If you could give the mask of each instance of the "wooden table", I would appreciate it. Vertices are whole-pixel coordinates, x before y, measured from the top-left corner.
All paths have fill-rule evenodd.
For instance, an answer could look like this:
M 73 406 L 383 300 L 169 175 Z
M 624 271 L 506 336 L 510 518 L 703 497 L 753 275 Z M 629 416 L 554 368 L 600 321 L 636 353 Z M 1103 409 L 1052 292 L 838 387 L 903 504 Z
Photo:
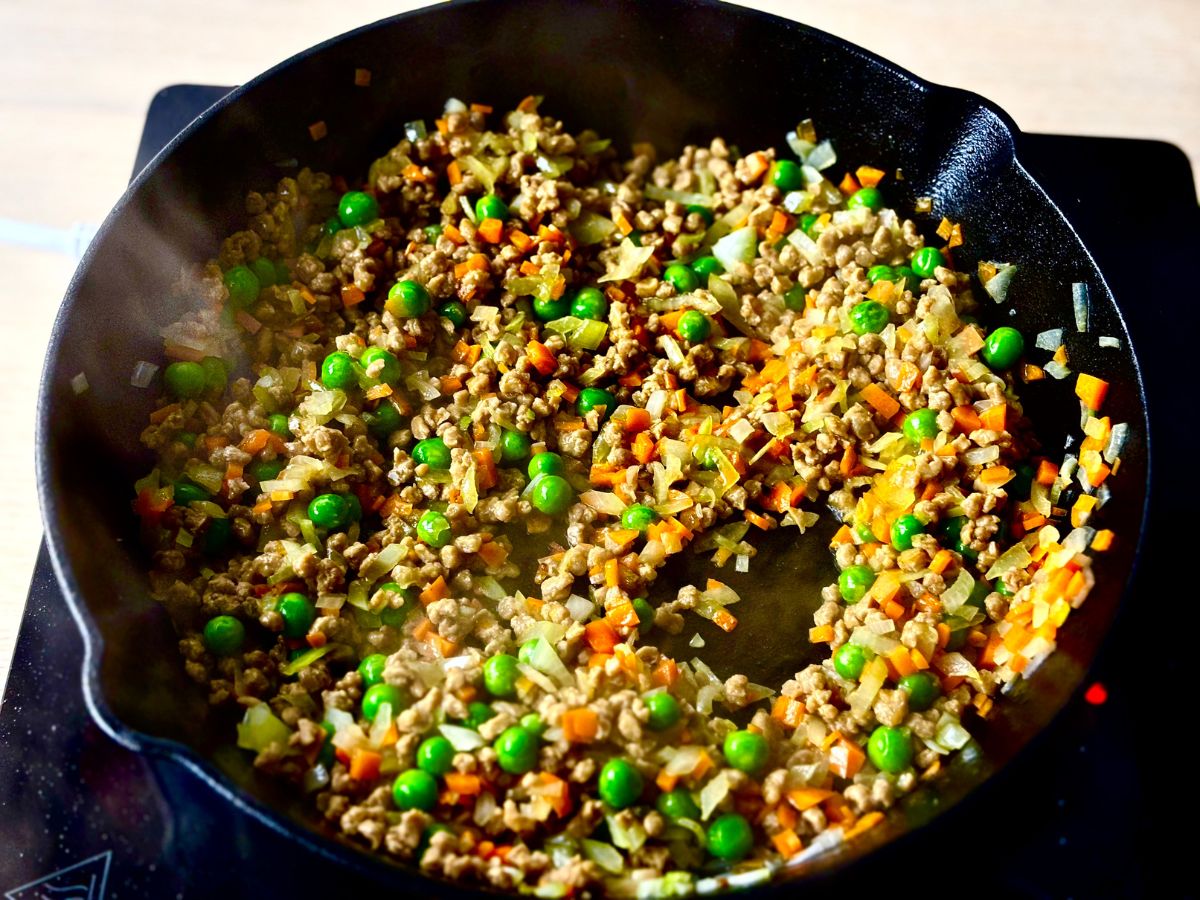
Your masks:
M 323 38 L 423 3 L 366 0 L 346 5 L 319 0 L 174 0 L 44 0 L 17 2 L 0 3 L 0 216 L 59 227 L 100 222 L 127 182 L 147 103 L 159 87 L 180 82 L 236 84 Z M 909 0 L 857 0 L 853 3 L 760 1 L 747 4 L 812 24 L 863 45 L 932 80 L 972 89 L 998 102 L 1026 130 L 1164 139 L 1181 145 L 1195 164 L 1200 158 L 1200 8 L 1196 0 Z M 5 341 L 0 366 L 0 470 L 10 474 L 0 498 L 0 683 L 6 673 L 40 536 L 33 473 L 33 424 L 37 382 L 52 320 L 74 265 L 69 257 L 0 245 L 0 333 Z

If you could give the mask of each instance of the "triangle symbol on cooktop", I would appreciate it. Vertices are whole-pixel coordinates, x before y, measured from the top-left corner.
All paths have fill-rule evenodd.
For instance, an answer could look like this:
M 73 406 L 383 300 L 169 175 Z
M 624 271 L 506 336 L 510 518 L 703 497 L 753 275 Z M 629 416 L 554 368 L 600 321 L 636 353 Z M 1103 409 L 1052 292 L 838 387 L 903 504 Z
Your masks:
M 112 852 L 106 851 L 87 859 L 55 871 L 36 880 L 6 891 L 3 896 L 8 900 L 104 900 Z

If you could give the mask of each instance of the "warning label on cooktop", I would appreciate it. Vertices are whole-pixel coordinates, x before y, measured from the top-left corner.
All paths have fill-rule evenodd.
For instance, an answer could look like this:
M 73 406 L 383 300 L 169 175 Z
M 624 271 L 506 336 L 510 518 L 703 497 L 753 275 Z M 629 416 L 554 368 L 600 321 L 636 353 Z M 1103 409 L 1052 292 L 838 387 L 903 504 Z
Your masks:
M 104 900 L 109 869 L 112 855 L 111 851 L 107 851 L 75 864 L 65 867 L 24 885 L 8 890 L 4 894 L 5 900 Z

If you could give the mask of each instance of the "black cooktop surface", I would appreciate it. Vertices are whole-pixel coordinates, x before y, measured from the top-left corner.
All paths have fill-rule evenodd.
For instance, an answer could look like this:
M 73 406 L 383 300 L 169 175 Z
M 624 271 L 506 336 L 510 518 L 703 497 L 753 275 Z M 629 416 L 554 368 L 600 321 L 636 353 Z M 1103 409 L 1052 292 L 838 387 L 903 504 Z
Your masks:
M 1163 415 L 1180 386 L 1179 360 L 1185 360 L 1200 321 L 1184 272 L 1200 243 L 1200 213 L 1188 161 L 1178 149 L 1158 142 L 1027 134 L 1018 154 L 1067 213 L 1105 272 L 1138 347 L 1154 415 L 1155 494 L 1140 574 L 1081 695 L 1025 753 L 972 797 L 905 845 L 905 859 L 877 854 L 838 878 L 835 889 L 843 897 L 862 890 L 1005 897 L 1187 896 L 1195 893 L 1189 862 L 1195 756 L 1170 711 L 1195 690 L 1188 634 L 1173 638 L 1148 627 L 1148 612 L 1161 604 L 1187 615 L 1189 574 L 1171 545 L 1195 526 L 1187 509 L 1189 486 L 1167 490 L 1170 462 L 1186 446 L 1188 415 Z M 82 641 L 41 549 L 0 714 L 0 895 L 9 900 L 68 900 L 344 896 L 370 889 L 314 860 L 297 859 L 293 848 L 258 823 L 231 810 L 195 777 L 173 765 L 153 767 L 103 734 L 88 714 L 81 686 Z M 182 84 L 162 90 L 150 104 L 135 171 L 227 88 Z M 1178 701 L 1162 695 L 1181 690 Z

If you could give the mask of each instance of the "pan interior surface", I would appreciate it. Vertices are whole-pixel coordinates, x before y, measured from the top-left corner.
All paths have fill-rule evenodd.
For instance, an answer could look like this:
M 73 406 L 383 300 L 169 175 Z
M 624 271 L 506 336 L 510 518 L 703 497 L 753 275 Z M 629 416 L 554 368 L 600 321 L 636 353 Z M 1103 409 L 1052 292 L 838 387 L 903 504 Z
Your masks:
M 136 362 L 161 360 L 160 329 L 185 313 L 169 290 L 182 265 L 209 257 L 237 221 L 246 190 L 267 187 L 300 165 L 353 177 L 400 139 L 404 121 L 435 118 L 447 96 L 509 109 L 527 94 L 545 94 L 543 112 L 563 119 L 572 132 L 591 126 L 623 147 L 649 140 L 665 155 L 720 134 L 743 149 L 773 146 L 785 152 L 784 134 L 806 117 L 835 144 L 841 168 L 867 164 L 904 174 L 888 192 L 888 203 L 908 215 L 917 197 L 934 198 L 933 226 L 943 215 L 963 224 L 966 241 L 956 260 L 968 272 L 977 260 L 1001 260 L 1021 266 L 1006 306 L 986 311 L 990 324 L 1013 323 L 1027 335 L 1073 325 L 1070 284 L 1081 280 L 1091 286 L 1093 335 L 1067 335 L 1072 368 L 1104 376 L 1113 386 L 1105 412 L 1133 430 L 1104 520 L 1126 536 L 1097 567 L 1100 582 L 1064 634 L 1059 650 L 981 731 L 982 755 L 956 761 L 940 788 L 942 809 L 970 790 L 1047 724 L 1079 682 L 1118 606 L 1141 529 L 1148 465 L 1146 420 L 1137 365 L 1116 304 L 1076 234 L 1015 159 L 1013 133 L 1004 115 L 973 95 L 931 86 L 828 35 L 761 14 L 708 3 L 535 3 L 461 3 L 387 20 L 302 54 L 220 103 L 138 178 L 89 251 L 61 312 L 42 387 L 38 473 L 48 537 L 66 593 L 90 641 L 90 670 L 84 674 L 99 716 L 125 740 L 210 763 L 250 802 L 250 809 L 301 836 L 317 827 L 287 790 L 252 771 L 248 754 L 226 747 L 232 726 L 185 676 L 167 614 L 149 597 L 131 504 L 131 486 L 152 464 L 138 437 L 154 398 L 128 384 Z M 690 619 L 682 639 L 699 630 L 708 645 L 700 654 L 723 677 L 738 670 L 774 687 L 817 658 L 806 637 L 821 589 L 837 574 L 826 547 L 836 523 L 823 511 L 820 524 L 802 537 L 789 528 L 765 539 L 749 573 L 720 575 L 745 597 L 733 635 Z M 1068 380 L 1026 387 L 1023 397 L 1048 449 L 1059 448 L 1078 427 L 1079 409 Z M 853 857 L 908 826 L 903 817 L 843 854 Z M 675 582 L 714 574 L 706 561 L 692 560 Z M 1099 350 L 1093 334 L 1118 336 L 1120 349 Z M 354 86 L 356 68 L 372 71 L 370 88 Z M 929 805 L 912 802 L 911 823 L 926 817 Z M 308 128 L 323 121 L 329 134 L 315 143 Z M 667 647 L 684 659 L 697 653 L 685 647 Z M 337 857 L 362 866 L 354 853 Z

